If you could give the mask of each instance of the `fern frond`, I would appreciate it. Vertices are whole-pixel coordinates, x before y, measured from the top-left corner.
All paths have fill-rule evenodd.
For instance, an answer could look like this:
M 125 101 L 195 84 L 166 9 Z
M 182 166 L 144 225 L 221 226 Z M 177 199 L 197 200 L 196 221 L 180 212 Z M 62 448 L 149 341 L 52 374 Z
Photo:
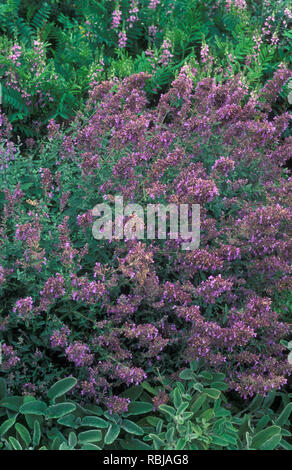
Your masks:
M 48 3 L 44 3 L 38 11 L 33 18 L 31 22 L 31 26 L 36 30 L 41 30 L 48 21 L 51 11 L 51 7 Z
M 22 99 L 20 93 L 14 89 L 5 87 L 5 85 L 2 85 L 2 94 L 3 106 L 7 106 L 12 108 L 15 111 L 23 113 L 28 114 L 29 110 L 29 108 L 24 104 Z
M 33 36 L 33 30 L 22 18 L 18 17 L 16 20 L 16 27 L 15 32 L 17 36 L 21 42 L 26 44 L 30 43 L 31 39 Z

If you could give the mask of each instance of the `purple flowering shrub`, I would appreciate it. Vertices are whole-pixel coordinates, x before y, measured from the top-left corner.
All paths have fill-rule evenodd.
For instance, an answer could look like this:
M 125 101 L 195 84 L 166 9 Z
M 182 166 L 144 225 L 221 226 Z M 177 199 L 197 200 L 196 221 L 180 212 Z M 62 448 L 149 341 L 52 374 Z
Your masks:
M 148 105 L 145 89 L 149 76 L 146 72 L 131 76 L 121 81 L 105 81 L 91 90 L 85 112 L 78 114 L 70 129 L 65 132 L 52 120 L 48 127 L 49 136 L 33 153 L 19 154 L 19 148 L 9 140 L 9 129 L 4 126 L 1 154 L 4 183 L 1 194 L 1 245 L 0 258 L 1 307 L 0 326 L 5 358 L 0 370 L 6 374 L 10 390 L 39 394 L 57 379 L 71 374 L 79 379 L 73 393 L 81 395 L 83 400 L 104 403 L 111 411 L 126 410 L 127 402 L 117 395 L 127 387 L 147 380 L 155 384 L 157 375 L 175 378 L 192 361 L 196 360 L 206 370 L 224 373 L 229 389 L 237 391 L 244 398 L 284 387 L 291 372 L 285 348 L 281 341 L 289 336 L 289 325 L 275 308 L 278 299 L 287 296 L 291 287 L 291 179 L 283 166 L 292 155 L 292 140 L 283 136 L 291 118 L 288 112 L 271 118 L 270 109 L 291 74 L 283 65 L 258 94 L 251 93 L 240 75 L 223 83 L 207 78 L 194 85 L 193 69 L 184 67 L 167 93 L 163 94 L 154 109 Z M 93 207 L 100 202 L 111 204 L 115 195 L 122 195 L 125 203 L 154 203 L 201 204 L 201 237 L 199 249 L 182 251 L 183 239 L 123 240 L 95 240 L 92 235 Z
M 168 89 L 179 67 L 191 63 L 196 67 L 201 78 L 205 76 L 229 77 L 240 72 L 244 74 L 250 86 L 257 88 L 269 80 L 281 61 L 291 67 L 292 50 L 291 45 L 291 2 L 287 0 L 276 1 L 240 0 L 176 0 L 110 0 L 62 2 L 53 0 L 45 2 L 19 0 L 15 3 L 3 0 L 1 4 L 0 41 L 0 58 L 1 104 L 11 123 L 16 134 L 27 140 L 27 145 L 34 145 L 40 133 L 45 132 L 47 121 L 53 119 L 64 122 L 72 118 L 84 103 L 89 87 L 112 77 L 122 78 L 143 70 L 153 74 L 149 87 L 149 96 L 156 103 L 160 93 Z M 277 112 L 287 105 L 288 92 L 285 88 L 277 105 Z

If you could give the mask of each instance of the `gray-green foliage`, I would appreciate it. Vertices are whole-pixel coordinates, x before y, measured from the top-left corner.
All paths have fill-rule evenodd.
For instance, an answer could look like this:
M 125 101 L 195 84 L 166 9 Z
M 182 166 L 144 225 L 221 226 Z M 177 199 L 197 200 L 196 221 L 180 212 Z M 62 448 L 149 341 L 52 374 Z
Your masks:
M 71 400 L 64 395 L 75 387 L 77 380 L 71 376 L 57 382 L 47 392 L 48 400 L 44 401 L 31 396 L 7 396 L 5 380 L 0 379 L 0 449 L 5 450 L 99 450 L 113 447 L 118 449 L 122 445 L 126 445 L 127 439 L 132 446 L 134 444 L 148 450 L 150 447 L 137 439 L 145 434 L 144 430 L 132 420 L 132 416 L 144 414 L 152 410 L 152 405 L 148 402 L 137 402 L 133 400 L 127 413 L 120 415 L 112 414 L 93 404 L 79 405 L 76 400 Z M 138 390 L 134 387 L 126 394 L 134 398 L 143 392 L 142 388 Z
M 78 381 L 72 377 L 64 378 L 53 385 L 47 392 L 47 399 L 37 399 L 32 396 L 8 396 L 5 381 L 0 378 L 0 450 L 100 450 L 104 449 L 145 450 L 178 450 L 219 449 L 236 450 L 246 449 L 257 450 L 292 449 L 291 434 L 288 429 L 292 410 L 291 394 L 275 393 L 265 397 L 256 396 L 245 410 L 239 411 L 234 405 L 230 408 L 225 392 L 227 387 L 223 374 L 204 372 L 197 370 L 197 364 L 193 362 L 190 369 L 186 369 L 181 372 L 179 380 L 172 384 L 162 379 L 161 383 L 169 393 L 169 401 L 153 410 L 152 398 L 160 392 L 162 387 L 154 387 L 145 381 L 141 386 L 130 387 L 122 396 L 132 399 L 127 412 L 121 415 L 111 414 L 95 404 L 80 405 L 74 400 L 65 395 L 72 391 Z M 276 396 L 280 397 L 282 402 L 278 412 L 273 411 L 272 406 Z
M 224 380 L 224 375 L 220 373 L 197 372 L 197 364 L 193 362 L 190 369 L 185 369 L 180 375 L 180 380 L 176 382 L 169 395 L 169 403 L 159 405 L 160 416 L 147 417 L 147 421 L 152 428 L 145 440 L 152 442 L 153 447 L 157 450 L 184 450 L 215 449 L 239 450 L 243 449 L 266 450 L 272 450 L 277 448 L 292 449 L 291 445 L 286 439 L 292 435 L 286 428 L 289 424 L 290 416 L 292 409 L 292 403 L 286 395 L 282 394 L 283 408 L 280 414 L 274 413 L 270 407 L 275 397 L 273 394 L 267 399 L 257 396 L 245 413 L 229 409 L 226 397 L 223 393 L 227 386 Z

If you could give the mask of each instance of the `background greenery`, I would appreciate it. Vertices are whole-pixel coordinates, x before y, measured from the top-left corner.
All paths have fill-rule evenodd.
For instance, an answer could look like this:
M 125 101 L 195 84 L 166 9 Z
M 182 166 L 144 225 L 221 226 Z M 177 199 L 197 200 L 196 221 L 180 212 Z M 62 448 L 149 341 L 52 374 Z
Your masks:
M 91 82 L 113 77 L 122 78 L 132 73 L 149 70 L 153 75 L 148 91 L 154 104 L 157 100 L 157 95 L 166 90 L 180 68 L 187 63 L 197 68 L 197 79 L 211 74 L 221 81 L 223 76 L 231 76 L 243 70 L 248 84 L 257 90 L 270 78 L 281 62 L 291 65 L 292 49 L 291 18 L 285 13 L 290 1 L 271 2 L 248 0 L 246 9 L 233 7 L 228 10 L 224 0 L 175 0 L 163 0 L 153 9 L 149 9 L 149 0 L 138 1 L 138 18 L 130 29 L 128 21 L 131 1 L 86 0 L 66 1 L 51 0 L 46 2 L 18 0 L 4 0 L 0 6 L 0 77 L 3 95 L 3 108 L 17 133 L 29 137 L 38 134 L 51 118 L 65 121 L 71 118 L 82 106 Z M 21 45 L 22 53 L 17 67 L 9 58 L 12 44 Z M 118 4 L 121 12 L 121 22 L 117 28 L 112 28 L 112 15 Z M 119 33 L 126 30 L 127 38 L 126 47 L 119 47 Z M 278 112 L 287 106 L 287 92 L 284 92 L 283 100 L 276 104 Z M 209 48 L 209 59 L 202 63 L 201 50 L 206 44 Z M 264 23 L 272 15 L 270 34 L 263 34 Z M 39 42 L 43 51 L 42 57 L 35 49 L 34 41 Z M 165 41 L 169 42 L 168 50 L 171 55 L 165 62 Z M 149 25 L 158 29 L 154 39 L 149 33 Z M 7 79 L 12 76 L 15 80 L 15 87 L 7 86 Z M 273 33 L 278 43 L 273 43 Z M 152 54 L 152 60 L 147 54 L 150 50 Z M 24 92 L 29 99 L 23 99 Z

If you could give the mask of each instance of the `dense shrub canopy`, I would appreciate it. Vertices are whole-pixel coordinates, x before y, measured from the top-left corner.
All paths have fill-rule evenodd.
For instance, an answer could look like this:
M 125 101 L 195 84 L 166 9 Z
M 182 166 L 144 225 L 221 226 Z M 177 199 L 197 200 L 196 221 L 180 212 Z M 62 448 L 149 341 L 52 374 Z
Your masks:
M 168 92 L 162 95 L 156 107 L 149 107 L 145 91 L 150 74 L 140 73 L 121 80 L 105 81 L 91 89 L 85 112 L 78 114 L 70 129 L 65 132 L 52 120 L 48 125 L 49 139 L 22 155 L 17 145 L 9 140 L 9 126 L 3 115 L 1 158 L 4 177 L 1 196 L 1 328 L 4 338 L 2 371 L 6 369 L 10 390 L 41 392 L 57 378 L 72 374 L 79 379 L 75 393 L 81 393 L 85 400 L 95 400 L 115 406 L 112 396 L 131 384 L 139 384 L 146 378 L 154 383 L 158 374 L 170 376 L 178 374 L 191 360 L 198 360 L 207 369 L 226 373 L 229 388 L 246 397 L 282 388 L 291 370 L 281 340 L 289 334 L 289 325 L 282 321 L 273 305 L 291 289 L 291 180 L 281 166 L 292 154 L 292 140 L 283 136 L 290 119 L 288 112 L 271 118 L 271 107 L 291 74 L 283 65 L 258 94 L 251 93 L 240 75 L 221 83 L 207 77 L 194 85 L 196 69 L 184 66 Z M 201 204 L 201 241 L 198 250 L 182 251 L 182 240 L 95 240 L 92 235 L 93 207 L 100 202 L 111 202 L 114 195 L 123 195 L 125 203 L 175 203 Z M 122 404 L 116 399 L 117 410 Z

